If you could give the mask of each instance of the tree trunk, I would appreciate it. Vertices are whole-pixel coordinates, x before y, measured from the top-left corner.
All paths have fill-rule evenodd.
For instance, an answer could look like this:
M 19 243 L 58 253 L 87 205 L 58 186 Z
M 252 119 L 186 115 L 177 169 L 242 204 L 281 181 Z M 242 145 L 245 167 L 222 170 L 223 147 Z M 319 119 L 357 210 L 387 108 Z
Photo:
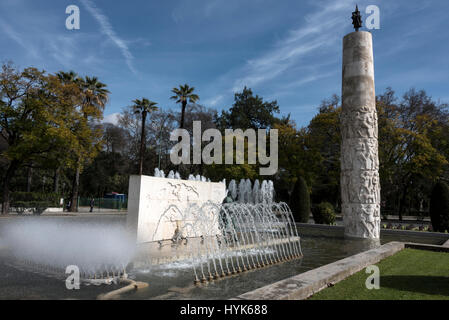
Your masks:
M 27 183 L 26 192 L 31 192 L 32 178 L 33 172 L 33 168 L 31 167 L 29 167 L 27 171 Z
M 187 103 L 187 101 L 182 101 L 182 106 L 181 119 L 180 128 L 183 129 L 184 129 L 184 123 L 185 115 L 185 111 Z
M 58 193 L 59 192 L 59 188 L 60 172 L 60 167 L 58 167 L 55 171 L 54 175 L 53 186 L 53 191 L 54 193 Z
M 73 182 L 72 189 L 72 194 L 71 201 L 70 212 L 77 212 L 77 206 L 78 198 L 79 186 L 80 166 L 80 164 L 78 164 Z
M 4 215 L 8 214 L 9 210 L 10 201 L 9 194 L 9 180 L 5 178 L 4 183 L 3 190 L 2 209 L 2 215 Z
M 187 101 L 188 100 L 183 100 L 182 103 L 181 117 L 180 128 L 183 129 L 184 129 L 185 110 L 186 109 Z M 181 173 L 181 163 L 175 166 L 175 170 Z M 179 142 L 181 139 L 181 137 L 179 137 Z
M 407 192 L 408 186 L 404 187 L 400 200 L 398 213 L 399 217 L 399 221 L 402 221 L 403 219 L 403 214 L 405 210 L 405 204 L 407 193 Z
M 146 112 L 142 112 L 142 122 L 141 135 L 140 152 L 139 171 L 139 175 L 142 175 L 143 173 L 143 163 L 144 159 L 145 143 L 145 126 L 146 116 Z
M 4 215 L 8 214 L 10 205 L 10 191 L 9 187 L 11 179 L 15 173 L 18 167 L 17 163 L 13 161 L 14 162 L 11 162 L 6 172 L 3 183 L 3 189 L 2 210 L 2 215 Z

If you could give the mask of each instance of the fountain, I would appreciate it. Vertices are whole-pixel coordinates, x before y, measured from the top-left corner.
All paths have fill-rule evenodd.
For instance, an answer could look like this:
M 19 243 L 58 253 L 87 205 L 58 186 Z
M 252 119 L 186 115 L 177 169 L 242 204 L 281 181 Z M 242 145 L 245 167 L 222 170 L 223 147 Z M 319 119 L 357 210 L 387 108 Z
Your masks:
M 169 263 L 176 261 L 189 261 L 193 271 L 195 283 L 205 282 L 241 272 L 297 258 L 302 256 L 299 237 L 292 214 L 287 204 L 273 202 L 274 191 L 272 182 L 263 181 L 260 189 L 258 180 L 253 186 L 249 179 L 241 179 L 238 189 L 235 181 L 231 179 L 227 192 L 225 184 L 208 182 L 206 177 L 189 175 L 189 180 L 174 180 L 169 178 L 138 176 L 130 176 L 129 199 L 127 222 L 128 230 L 138 242 L 138 249 L 132 264 L 134 268 L 141 268 Z M 222 203 L 226 195 L 230 196 L 234 202 Z
M 135 253 L 135 245 L 123 226 L 118 224 L 83 223 L 78 221 L 58 221 L 31 217 L 18 221 L 9 224 L 2 234 L 7 249 L 15 260 L 9 261 L 16 267 L 34 272 L 38 272 L 65 277 L 66 267 L 73 265 L 78 268 L 82 279 L 90 282 L 102 279 L 106 283 L 121 277 L 126 277 L 126 268 Z
M 171 171 L 167 174 L 156 168 L 153 176 L 130 176 L 128 212 L 125 225 L 84 222 L 80 221 L 37 218 L 26 221 L 13 221 L 2 234 L 3 241 L 14 260 L 9 261 L 15 268 L 64 278 L 67 266 L 75 266 L 79 268 L 82 283 L 107 284 L 115 283 L 140 270 L 151 270 L 175 263 L 182 263 L 190 269 L 194 284 L 205 283 L 301 257 L 300 238 L 289 207 L 284 203 L 274 203 L 272 183 L 255 181 L 253 185 L 249 179 L 241 179 L 238 188 L 235 180 L 230 181 L 227 190 L 225 181 L 215 183 L 200 175 L 190 175 L 188 180 L 182 180 L 178 172 Z

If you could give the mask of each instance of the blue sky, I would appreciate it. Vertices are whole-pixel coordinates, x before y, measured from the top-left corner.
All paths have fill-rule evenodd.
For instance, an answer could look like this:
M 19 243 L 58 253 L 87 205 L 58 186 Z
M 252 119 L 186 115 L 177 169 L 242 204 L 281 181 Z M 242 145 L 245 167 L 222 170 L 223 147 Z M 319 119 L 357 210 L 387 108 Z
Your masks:
M 315 114 L 322 99 L 341 93 L 341 53 L 342 37 L 353 30 L 350 17 L 356 1 L 337 0 L 286 1 L 286 0 L 128 0 L 128 1 L 107 1 L 107 0 L 0 0 L 0 61 L 12 60 L 19 67 L 34 66 L 52 72 L 73 70 L 82 75 L 94 75 L 107 84 L 112 95 L 105 111 L 107 121 L 114 118 L 114 114 L 131 104 L 132 99 L 146 97 L 159 103 L 159 106 L 165 109 L 179 109 L 169 97 L 171 88 L 186 83 L 196 88 L 201 104 L 220 110 L 231 107 L 235 91 L 246 85 L 268 100 L 278 100 L 282 114 L 290 114 L 299 126 L 306 125 Z M 382 93 L 390 85 L 400 96 L 411 87 L 425 89 L 436 101 L 449 102 L 449 0 L 432 0 L 432 1 L 388 0 L 388 1 L 357 1 L 364 20 L 367 16 L 364 9 L 372 3 L 380 8 L 380 30 L 371 30 L 374 42 L 376 93 Z M 80 7 L 81 30 L 68 30 L 65 27 L 66 7 L 72 4 Z

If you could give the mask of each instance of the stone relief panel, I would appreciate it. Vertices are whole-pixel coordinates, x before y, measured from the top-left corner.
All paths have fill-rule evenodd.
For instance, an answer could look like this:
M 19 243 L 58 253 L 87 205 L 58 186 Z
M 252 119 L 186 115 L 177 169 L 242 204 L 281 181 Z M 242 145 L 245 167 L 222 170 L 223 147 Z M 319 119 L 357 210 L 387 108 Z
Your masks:
M 350 112 L 342 112 L 341 117 L 341 131 L 343 139 L 360 138 L 378 138 L 378 121 L 377 114 L 375 109 L 373 110 L 367 107 L 362 107 L 360 111 Z
M 187 184 L 183 182 L 175 182 L 167 181 L 165 185 L 160 188 L 159 192 L 155 195 L 149 193 L 148 196 L 151 199 L 172 199 L 178 201 L 194 201 L 199 199 L 199 193 L 196 187 Z
M 345 213 L 343 217 L 345 226 L 345 233 L 349 235 L 353 235 L 360 236 L 366 238 L 379 238 L 380 234 L 380 204 L 346 204 L 343 209 Z
M 131 176 L 129 186 L 129 199 L 128 204 L 127 227 L 130 232 L 136 236 L 136 242 L 139 243 L 170 239 L 174 236 L 177 230 L 186 235 L 213 235 L 218 234 L 218 209 L 226 195 L 226 186 L 222 183 L 217 183 L 197 181 L 178 180 L 146 176 Z
M 379 164 L 378 155 L 376 151 L 378 147 L 377 139 L 370 139 L 348 139 L 343 141 L 341 149 L 342 164 L 341 166 L 342 170 L 379 170 Z
M 342 173 L 341 177 L 342 193 L 342 203 L 363 203 L 367 204 L 380 203 L 380 189 L 379 176 L 377 171 L 364 171 L 354 172 L 346 171 Z

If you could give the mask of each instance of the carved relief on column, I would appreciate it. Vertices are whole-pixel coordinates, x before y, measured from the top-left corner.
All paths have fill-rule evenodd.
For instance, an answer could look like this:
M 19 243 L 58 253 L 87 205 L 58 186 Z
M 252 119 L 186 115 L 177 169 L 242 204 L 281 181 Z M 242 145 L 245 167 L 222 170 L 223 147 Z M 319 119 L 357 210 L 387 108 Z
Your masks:
M 341 115 L 341 132 L 343 140 L 348 139 L 361 139 L 359 138 L 373 139 L 377 140 L 378 136 L 378 122 L 377 113 L 375 107 L 363 106 L 359 108 L 345 108 Z
M 358 172 L 343 172 L 341 179 L 341 183 L 346 186 L 342 192 L 342 202 L 346 204 L 352 203 L 357 204 L 376 204 L 380 203 L 380 194 L 379 179 L 378 172 L 374 171 L 367 171 L 361 170 Z
M 363 238 L 371 238 L 378 239 L 380 230 L 379 228 L 380 218 L 380 204 L 345 204 L 343 209 L 345 213 L 343 217 L 345 226 L 345 233 L 349 235 L 356 235 Z
M 341 117 L 342 138 L 341 155 L 341 183 L 342 209 L 344 218 L 345 230 L 345 234 L 358 237 L 367 238 L 379 238 L 380 228 L 380 187 L 378 170 L 379 168 L 377 134 L 378 136 L 377 123 L 377 114 L 374 107 L 363 106 L 359 108 L 351 108 L 342 112 Z
M 377 153 L 378 145 L 377 139 L 349 139 L 344 143 L 342 145 L 341 151 L 342 163 L 341 168 L 343 171 L 362 170 L 379 170 L 379 162 Z

